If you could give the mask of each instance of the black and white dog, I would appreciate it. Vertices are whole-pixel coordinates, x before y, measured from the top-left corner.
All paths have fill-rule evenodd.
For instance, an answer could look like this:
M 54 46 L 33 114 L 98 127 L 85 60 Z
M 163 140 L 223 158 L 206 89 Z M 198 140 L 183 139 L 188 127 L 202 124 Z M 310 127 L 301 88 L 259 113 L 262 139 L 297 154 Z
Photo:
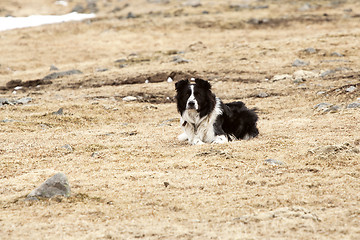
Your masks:
M 244 103 L 239 101 L 225 104 L 211 92 L 211 86 L 209 82 L 201 79 L 196 78 L 195 83 L 191 83 L 187 80 L 183 80 L 176 82 L 175 87 L 177 92 L 176 99 L 178 112 L 182 115 L 180 120 L 184 133 L 179 136 L 179 140 L 184 141 L 188 140 L 190 144 L 217 143 L 223 143 L 237 139 L 249 139 L 255 137 L 259 134 L 256 124 L 258 118 L 255 112 L 247 108 Z

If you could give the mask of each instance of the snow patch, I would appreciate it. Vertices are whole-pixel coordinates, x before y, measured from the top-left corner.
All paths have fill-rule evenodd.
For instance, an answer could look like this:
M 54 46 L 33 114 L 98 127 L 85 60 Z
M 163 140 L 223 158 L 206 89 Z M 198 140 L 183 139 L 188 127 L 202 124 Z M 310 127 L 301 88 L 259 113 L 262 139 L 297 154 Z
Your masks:
M 34 15 L 26 17 L 0 17 L 0 31 L 2 31 L 14 29 L 31 27 L 49 24 L 59 23 L 71 21 L 80 21 L 86 19 L 94 18 L 96 14 L 80 14 L 76 12 L 73 12 L 68 14 L 62 15 Z

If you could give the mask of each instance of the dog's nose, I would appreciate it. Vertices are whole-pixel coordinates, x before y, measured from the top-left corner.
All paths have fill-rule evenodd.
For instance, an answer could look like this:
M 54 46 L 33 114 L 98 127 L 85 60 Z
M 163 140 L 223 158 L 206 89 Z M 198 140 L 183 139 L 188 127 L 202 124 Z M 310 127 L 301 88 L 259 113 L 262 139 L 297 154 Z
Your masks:
M 191 109 L 192 108 L 195 106 L 195 102 L 194 101 L 190 101 L 189 103 L 188 101 L 188 105 Z

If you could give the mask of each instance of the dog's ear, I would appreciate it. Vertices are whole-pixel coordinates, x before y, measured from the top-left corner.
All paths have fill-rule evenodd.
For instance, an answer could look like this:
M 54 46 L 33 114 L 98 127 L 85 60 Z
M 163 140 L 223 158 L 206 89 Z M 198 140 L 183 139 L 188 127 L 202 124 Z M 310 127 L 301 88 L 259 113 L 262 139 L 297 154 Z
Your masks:
M 175 88 L 177 92 L 178 92 L 183 89 L 183 88 L 189 84 L 189 81 L 187 80 L 181 80 L 175 83 Z
M 199 78 L 196 78 L 195 81 L 196 85 L 197 85 L 205 89 L 210 90 L 211 88 L 211 84 L 209 82 Z

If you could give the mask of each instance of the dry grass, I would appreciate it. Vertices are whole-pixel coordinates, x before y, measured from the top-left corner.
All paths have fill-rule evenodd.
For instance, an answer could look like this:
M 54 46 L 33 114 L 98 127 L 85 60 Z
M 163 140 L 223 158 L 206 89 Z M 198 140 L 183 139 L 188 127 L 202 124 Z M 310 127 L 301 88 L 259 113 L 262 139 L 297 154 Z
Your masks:
M 2 32 L 0 36 L 0 87 L 15 79 L 26 81 L 40 79 L 50 73 L 49 68 L 53 63 L 62 71 L 79 68 L 84 74 L 52 79 L 52 84 L 20 90 L 13 96 L 12 89 L 2 90 L 1 97 L 14 98 L 30 96 L 33 100 L 30 104 L 0 107 L 0 120 L 9 119 L 14 121 L 0 123 L 0 194 L 0 239 L 9 239 L 295 239 L 360 239 L 360 165 L 360 138 L 359 109 L 342 109 L 334 113 L 320 113 L 313 108 L 317 103 L 326 102 L 343 106 L 359 100 L 360 32 L 358 25 L 360 6 L 356 1 L 344 1 L 336 6 L 327 1 L 317 1 L 318 7 L 305 12 L 297 10 L 306 2 L 278 1 L 250 2 L 254 5 L 269 5 L 264 9 L 234 11 L 227 2 L 203 1 L 201 8 L 184 7 L 180 1 L 172 1 L 168 4 L 155 4 L 139 1 L 108 1 L 109 6 L 99 2 L 98 19 L 77 23 L 68 23 Z M 215 93 L 225 101 L 241 100 L 258 109 L 260 119 L 258 125 L 261 134 L 256 139 L 219 145 L 190 146 L 177 140 L 180 129 L 174 101 L 174 85 L 159 77 L 174 71 L 202 77 L 211 81 Z M 24 201 L 24 196 L 59 170 L 68 176 L 72 191 L 71 198 L 57 198 L 35 202 Z M 24 15 L 42 12 L 36 6 L 47 12 L 66 13 L 79 1 L 74 1 L 66 8 L 55 7 L 46 1 L 42 4 L 29 4 L 15 11 L 8 0 L 0 8 Z M 311 77 L 301 84 L 290 80 L 270 81 L 275 74 L 292 74 L 298 70 L 319 72 L 342 68 L 327 77 Z M 122 98 L 129 95 L 142 96 L 138 102 L 123 102 Z M 296 58 L 309 62 L 307 67 L 291 67 Z M 270 158 L 285 162 L 280 166 L 267 165 L 264 160 Z M 176 65 L 172 60 L 176 54 L 191 62 Z M 247 22 L 252 18 L 269 19 L 265 24 L 254 24 Z M 117 6 L 123 7 L 127 2 L 131 6 L 114 13 L 108 13 Z M 358 84 L 355 92 L 347 92 L 343 86 Z M 141 17 L 133 19 L 124 19 L 129 11 Z M 318 51 L 307 55 L 303 50 L 311 46 Z M 261 91 L 270 94 L 266 99 L 256 97 Z M 124 69 L 115 60 L 127 58 Z M 65 110 L 63 115 L 53 115 L 61 107 Z M 73 152 L 61 147 L 70 143 Z M 155 82 L 139 83 L 149 77 Z M 127 80 L 140 82 L 136 84 L 123 84 Z M 333 52 L 342 53 L 343 57 L 331 56 Z M 104 72 L 96 72 L 97 68 L 109 68 Z

